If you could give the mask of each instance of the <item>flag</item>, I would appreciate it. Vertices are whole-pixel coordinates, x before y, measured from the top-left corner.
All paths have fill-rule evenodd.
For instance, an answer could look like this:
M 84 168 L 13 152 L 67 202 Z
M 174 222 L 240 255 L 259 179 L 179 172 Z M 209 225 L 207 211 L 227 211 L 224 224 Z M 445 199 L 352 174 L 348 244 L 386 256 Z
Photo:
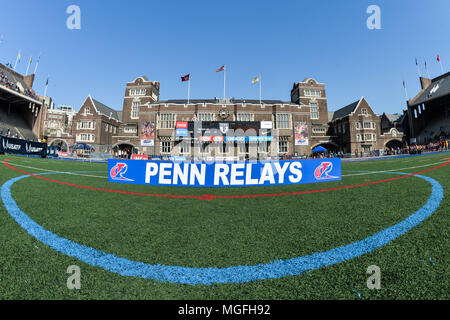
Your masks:
M 403 87 L 406 88 L 406 83 L 404 79 L 403 82 Z
M 418 65 L 418 61 L 416 57 L 415 62 L 417 67 Z
M 49 82 L 49 77 L 47 77 L 46 84 L 47 87 Z
M 437 61 L 440 62 L 440 57 L 438 53 L 437 57 Z
M 18 63 L 20 63 L 21 57 L 21 53 L 19 50 L 18 57 Z
M 225 65 L 223 65 L 217 69 L 216 72 L 220 72 L 225 70 Z
M 259 77 L 256 77 L 252 80 L 252 84 L 255 84 L 260 81 L 260 78 Z
M 181 80 L 182 82 L 189 81 L 190 81 L 190 74 L 187 75 L 183 76 L 182 75 Z
M 30 65 L 32 62 L 32 57 L 31 55 L 29 62 Z

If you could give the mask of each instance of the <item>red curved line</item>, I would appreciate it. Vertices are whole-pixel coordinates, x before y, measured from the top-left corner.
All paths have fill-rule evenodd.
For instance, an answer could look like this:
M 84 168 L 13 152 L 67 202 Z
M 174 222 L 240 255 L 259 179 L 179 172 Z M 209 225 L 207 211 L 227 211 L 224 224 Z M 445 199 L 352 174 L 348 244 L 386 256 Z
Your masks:
M 6 162 L 13 158 L 8 158 L 3 161 L 3 164 L 10 169 L 23 173 L 30 176 L 48 181 L 70 186 L 92 190 L 100 191 L 133 195 L 146 196 L 170 198 L 183 198 L 204 200 L 225 199 L 248 198 L 267 197 L 271 197 L 293 195 L 297 195 L 315 193 L 331 191 L 352 188 L 365 186 L 388 182 L 398 180 L 432 171 L 450 164 L 450 158 L 442 158 L 447 160 L 447 162 L 432 168 L 419 172 L 392 178 L 377 181 L 354 185 L 323 189 L 293 192 L 266 194 L 242 195 L 231 195 L 227 196 L 205 195 L 200 196 L 180 195 L 156 194 L 140 193 L 120 190 L 112 189 L 99 188 L 80 185 L 70 183 L 52 179 L 26 172 L 16 168 Z

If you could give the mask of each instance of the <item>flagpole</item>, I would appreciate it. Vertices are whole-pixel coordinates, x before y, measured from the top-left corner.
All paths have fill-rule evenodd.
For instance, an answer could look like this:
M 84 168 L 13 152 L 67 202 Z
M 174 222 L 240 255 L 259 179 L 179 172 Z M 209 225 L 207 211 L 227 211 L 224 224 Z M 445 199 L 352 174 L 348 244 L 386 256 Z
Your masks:
M 260 74 L 259 76 L 259 91 L 260 103 L 262 106 L 261 91 L 261 85 L 262 79 Z
M 224 101 L 226 98 L 226 67 L 225 65 L 224 72 Z M 225 104 L 225 101 L 224 102 Z
M 425 60 L 425 66 L 427 73 L 429 79 L 431 79 L 431 77 L 429 71 L 428 66 Z
M 31 64 L 32 60 L 32 56 L 31 55 L 26 71 L 25 76 L 29 75 L 28 74 L 29 68 Z
M 16 71 L 16 67 L 18 62 L 19 57 L 21 54 L 21 49 L 19 49 L 19 53 L 16 59 L 16 61 L 14 67 L 14 71 Z
M 187 101 L 188 105 L 190 101 L 190 79 L 189 77 L 188 86 L 188 103 Z
M 418 72 L 419 77 L 421 77 L 420 67 L 416 58 L 416 64 Z
M 444 71 L 441 59 L 439 57 L 439 61 L 441 69 L 442 75 L 444 72 Z
M 48 85 L 49 75 L 48 75 L 46 84 L 44 92 L 44 99 L 46 97 Z
M 409 94 L 408 96 L 406 81 L 403 81 L 403 85 L 405 90 L 405 93 L 407 101 L 409 101 Z
M 40 54 L 39 56 L 35 67 L 34 74 L 36 74 L 40 60 Z

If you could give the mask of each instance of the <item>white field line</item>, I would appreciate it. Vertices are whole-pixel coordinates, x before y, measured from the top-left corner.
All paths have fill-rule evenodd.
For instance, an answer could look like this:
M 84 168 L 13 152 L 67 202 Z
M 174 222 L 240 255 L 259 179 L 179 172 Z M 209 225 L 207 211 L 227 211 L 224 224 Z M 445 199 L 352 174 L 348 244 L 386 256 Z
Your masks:
M 342 175 L 342 177 L 350 176 L 354 176 L 365 175 L 381 173 L 388 172 L 395 172 L 400 170 L 404 170 L 420 168 L 430 166 L 446 163 L 448 161 L 444 161 L 442 162 L 438 162 L 430 164 L 419 166 L 412 167 L 402 168 L 387 170 L 371 172 L 368 172 L 353 174 Z M 346 171 L 348 170 L 344 170 L 342 171 Z M 349 170 L 347 171 L 351 171 L 353 170 Z
M 34 167 L 11 163 L 8 162 L 8 164 L 25 168 L 39 170 L 48 172 L 52 172 L 64 174 L 73 175 L 90 177 L 107 179 L 107 177 L 103 176 L 91 175 L 87 174 L 75 173 L 60 171 L 46 169 Z

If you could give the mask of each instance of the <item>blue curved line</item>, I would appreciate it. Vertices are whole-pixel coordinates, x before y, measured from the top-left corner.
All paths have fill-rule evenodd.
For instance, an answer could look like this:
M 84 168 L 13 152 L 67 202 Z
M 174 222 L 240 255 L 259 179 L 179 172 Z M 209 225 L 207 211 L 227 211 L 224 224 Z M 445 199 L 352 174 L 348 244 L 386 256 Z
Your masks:
M 434 213 L 439 207 L 444 195 L 443 187 L 435 180 L 429 177 L 416 175 L 432 184 L 432 193 L 424 206 L 402 221 L 360 241 L 326 251 L 286 260 L 276 260 L 270 263 L 245 266 L 232 266 L 224 268 L 209 267 L 205 268 L 197 268 L 177 266 L 155 265 L 129 260 L 82 245 L 61 237 L 45 229 L 30 218 L 18 207 L 11 194 L 11 186 L 16 182 L 30 176 L 26 175 L 14 178 L 6 182 L 1 188 L 1 198 L 7 210 L 20 226 L 36 239 L 61 253 L 78 259 L 92 266 L 99 267 L 123 276 L 136 277 L 179 284 L 200 285 L 210 285 L 216 283 L 242 283 L 260 280 L 281 278 L 287 276 L 296 276 L 306 272 L 346 261 L 374 251 L 409 231 Z M 407 173 L 395 173 L 405 175 Z

